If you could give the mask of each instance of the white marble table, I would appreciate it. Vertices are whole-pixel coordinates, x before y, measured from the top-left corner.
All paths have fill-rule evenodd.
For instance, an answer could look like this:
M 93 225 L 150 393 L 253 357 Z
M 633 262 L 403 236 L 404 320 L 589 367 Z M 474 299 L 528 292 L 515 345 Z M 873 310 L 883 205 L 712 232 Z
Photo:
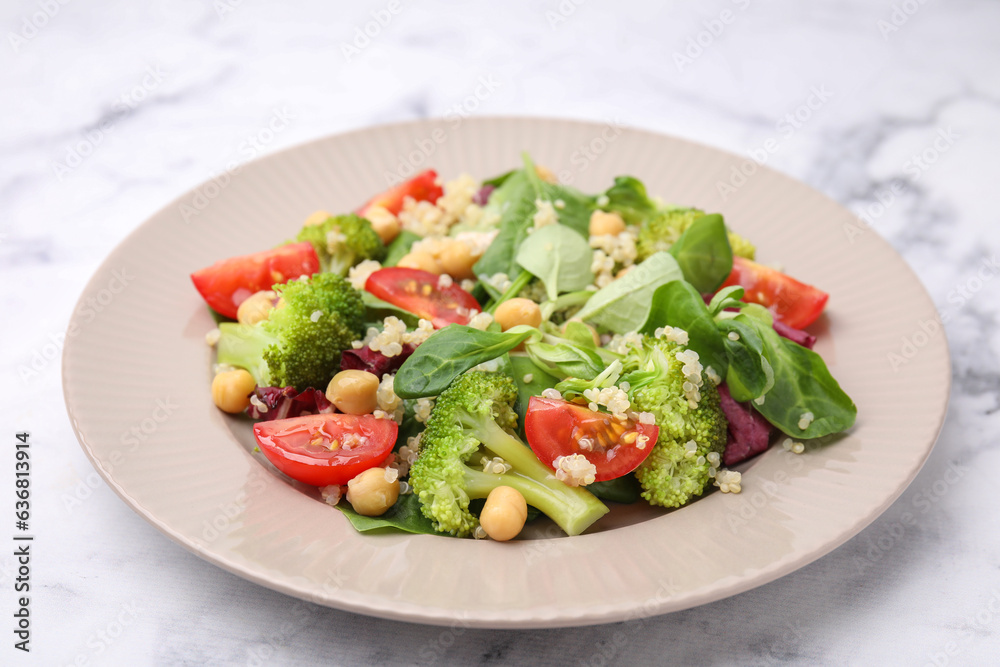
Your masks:
M 1000 525 L 992 465 L 1000 463 L 998 298 L 1000 106 L 1000 4 L 988 2 L 768 2 L 741 0 L 694 3 L 546 1 L 478 4 L 438 1 L 260 3 L 238 0 L 131 3 L 15 0 L 0 8 L 0 280 L 4 282 L 0 401 L 6 440 L 19 428 L 33 433 L 36 543 L 32 574 L 33 650 L 28 656 L 11 648 L 16 560 L 6 549 L 0 559 L 0 608 L 5 619 L 1 663 L 58 665 L 527 663 L 642 664 L 997 664 L 1000 632 Z M 449 113 L 550 115 L 602 119 L 673 133 L 740 153 L 751 152 L 861 213 L 909 261 L 946 317 L 955 375 L 948 420 L 929 462 L 909 489 L 879 520 L 835 552 L 778 581 L 724 601 L 634 624 L 575 629 L 501 632 L 435 628 L 380 620 L 309 605 L 225 573 L 174 544 L 128 509 L 96 476 L 72 434 L 60 392 L 60 338 L 84 282 L 111 248 L 155 210 L 228 164 L 322 135 L 372 124 Z M 13 459 L 3 456 L 0 497 L 8 499 L 13 481 Z

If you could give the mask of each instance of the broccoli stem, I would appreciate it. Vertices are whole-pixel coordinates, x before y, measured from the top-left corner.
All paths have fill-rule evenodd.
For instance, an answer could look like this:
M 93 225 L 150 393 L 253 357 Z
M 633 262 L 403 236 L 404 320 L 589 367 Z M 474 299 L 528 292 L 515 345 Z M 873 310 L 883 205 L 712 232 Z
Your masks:
M 252 376 L 258 386 L 269 386 L 269 373 L 267 365 L 263 358 L 264 351 L 272 344 L 276 344 L 277 340 L 263 329 L 257 326 L 249 326 L 232 322 L 226 322 L 219 325 L 221 335 L 217 344 L 217 363 L 235 366 L 246 369 Z
M 520 492 L 528 504 L 544 513 L 569 535 L 578 535 L 610 510 L 591 493 L 582 488 L 568 486 L 554 477 L 552 470 L 539 461 L 530 449 L 505 431 L 491 419 L 482 419 L 476 426 L 477 434 L 486 448 L 512 465 L 512 470 L 505 474 L 489 474 L 466 466 L 465 477 L 465 490 L 471 499 L 487 497 L 494 488 L 504 485 L 509 486 Z

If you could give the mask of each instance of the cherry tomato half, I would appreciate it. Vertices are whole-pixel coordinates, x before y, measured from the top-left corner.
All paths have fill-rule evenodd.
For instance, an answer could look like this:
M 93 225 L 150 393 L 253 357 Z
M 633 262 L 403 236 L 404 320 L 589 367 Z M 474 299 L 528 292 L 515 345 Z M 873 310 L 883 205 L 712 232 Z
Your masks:
M 402 210 L 405 197 L 409 196 L 418 201 L 425 201 L 436 202 L 443 194 L 443 188 L 436 183 L 438 174 L 433 170 L 425 170 L 414 177 L 374 197 L 355 212 L 362 217 L 366 217 L 369 208 L 376 206 L 382 206 L 395 216 Z
M 606 481 L 620 477 L 636 469 L 651 452 L 658 438 L 659 427 L 630 421 L 618 422 L 609 414 L 592 411 L 585 406 L 558 399 L 551 399 L 534 396 L 530 398 L 525 420 L 525 431 L 529 446 L 544 464 L 551 468 L 556 457 L 582 453 L 596 468 L 595 481 Z
M 480 311 L 481 307 L 474 297 L 455 283 L 445 288 L 439 288 L 439 275 L 416 269 L 391 267 L 374 271 L 366 281 L 365 289 L 374 296 L 425 319 L 430 320 L 435 328 L 442 328 L 452 323 L 468 324 L 472 311 Z
M 740 257 L 733 257 L 733 270 L 721 287 L 736 285 L 742 286 L 745 290 L 743 301 L 763 305 L 771 311 L 776 319 L 787 325 L 797 329 L 802 329 L 815 321 L 822 312 L 829 298 L 828 294 L 816 288 L 798 281 L 791 277 L 777 270 Z
M 226 259 L 191 274 L 193 283 L 208 305 L 224 316 L 236 319 L 239 305 L 247 298 L 256 292 L 270 289 L 276 284 L 283 284 L 302 275 L 312 275 L 320 270 L 319 259 L 311 243 L 304 242 L 285 245 L 253 254 Z
M 371 415 L 353 415 L 334 413 L 304 416 L 287 419 L 259 422 L 254 427 L 254 435 L 261 450 L 272 464 L 291 478 L 310 485 L 321 486 L 346 483 L 362 472 L 383 462 L 393 447 L 397 436 L 398 426 L 392 419 L 377 419 Z

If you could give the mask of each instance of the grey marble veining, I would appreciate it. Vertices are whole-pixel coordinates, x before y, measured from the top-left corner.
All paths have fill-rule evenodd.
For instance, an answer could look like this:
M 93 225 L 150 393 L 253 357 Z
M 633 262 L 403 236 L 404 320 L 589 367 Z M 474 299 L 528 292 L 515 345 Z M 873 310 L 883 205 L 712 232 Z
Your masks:
M 0 349 L 2 423 L 33 433 L 36 541 L 33 653 L 23 657 L 3 641 L 3 664 L 87 665 L 542 664 L 996 664 L 1000 633 L 1000 532 L 992 465 L 1000 462 L 1000 337 L 995 334 L 1000 306 L 995 264 L 999 250 L 1000 42 L 996 37 L 1000 4 L 983 0 L 801 3 L 741 0 L 694 3 L 546 1 L 472 4 L 443 0 L 399 4 L 400 10 L 363 45 L 355 33 L 391 3 L 196 1 L 137 3 L 19 0 L 0 7 L 0 271 L 5 322 Z M 111 248 L 155 210 L 227 165 L 322 135 L 371 124 L 453 113 L 528 114 L 604 119 L 676 134 L 749 156 L 776 137 L 766 163 L 817 188 L 858 213 L 908 260 L 942 312 L 952 352 L 954 381 L 947 423 L 926 466 L 904 495 L 865 531 L 829 555 L 789 576 L 736 597 L 662 617 L 592 628 L 504 632 L 421 626 L 367 618 L 300 602 L 225 573 L 170 542 L 126 507 L 96 476 L 74 439 L 62 401 L 59 374 L 60 337 L 84 282 Z M 276 111 L 291 116 L 287 128 L 265 143 L 247 143 Z M 0 555 L 0 606 L 10 611 L 15 560 Z M 467 100 L 481 77 L 493 77 L 497 89 L 470 108 Z M 4 490 L 9 488 L 12 465 L 1 464 Z

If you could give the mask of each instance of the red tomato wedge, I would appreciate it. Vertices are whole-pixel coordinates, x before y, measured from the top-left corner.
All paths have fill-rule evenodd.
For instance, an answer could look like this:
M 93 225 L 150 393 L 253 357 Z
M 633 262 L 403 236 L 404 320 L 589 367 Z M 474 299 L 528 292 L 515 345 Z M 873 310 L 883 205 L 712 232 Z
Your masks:
M 312 275 L 320 270 L 319 258 L 310 242 L 283 245 L 270 250 L 223 260 L 190 275 L 193 283 L 206 302 L 216 311 L 225 316 L 236 319 L 239 305 L 255 292 L 271 289 L 272 285 L 285 283 L 302 275 Z
M 436 183 L 438 174 L 433 170 L 425 170 L 414 177 L 374 197 L 355 212 L 362 217 L 366 217 L 369 208 L 376 206 L 382 206 L 394 215 L 398 215 L 403 206 L 403 200 L 407 195 L 417 201 L 423 201 L 436 202 L 443 194 L 443 188 Z
M 260 422 L 254 425 L 254 435 L 261 450 L 272 464 L 291 478 L 310 485 L 321 486 L 346 483 L 360 473 L 383 462 L 393 447 L 397 436 L 398 426 L 392 419 L 377 419 L 371 415 L 353 415 L 335 413 L 304 416 L 286 419 Z
M 651 452 L 658 438 L 659 427 L 631 421 L 619 422 L 609 414 L 592 411 L 585 406 L 562 400 L 533 396 L 530 400 L 525 419 L 525 432 L 529 445 L 541 462 L 550 467 L 557 457 L 582 453 L 596 468 L 595 481 L 606 481 L 620 477 L 636 469 Z
M 431 322 L 435 328 L 442 328 L 452 323 L 468 324 L 472 311 L 479 312 L 481 307 L 474 297 L 455 283 L 443 288 L 439 287 L 439 275 L 416 269 L 391 267 L 377 270 L 366 280 L 365 289 L 374 296 Z
M 793 328 L 802 329 L 815 321 L 821 314 L 829 298 L 828 294 L 816 288 L 798 281 L 791 277 L 777 270 L 740 257 L 733 257 L 733 270 L 721 287 L 740 285 L 746 290 L 742 301 L 763 305 L 771 311 L 776 319 Z

